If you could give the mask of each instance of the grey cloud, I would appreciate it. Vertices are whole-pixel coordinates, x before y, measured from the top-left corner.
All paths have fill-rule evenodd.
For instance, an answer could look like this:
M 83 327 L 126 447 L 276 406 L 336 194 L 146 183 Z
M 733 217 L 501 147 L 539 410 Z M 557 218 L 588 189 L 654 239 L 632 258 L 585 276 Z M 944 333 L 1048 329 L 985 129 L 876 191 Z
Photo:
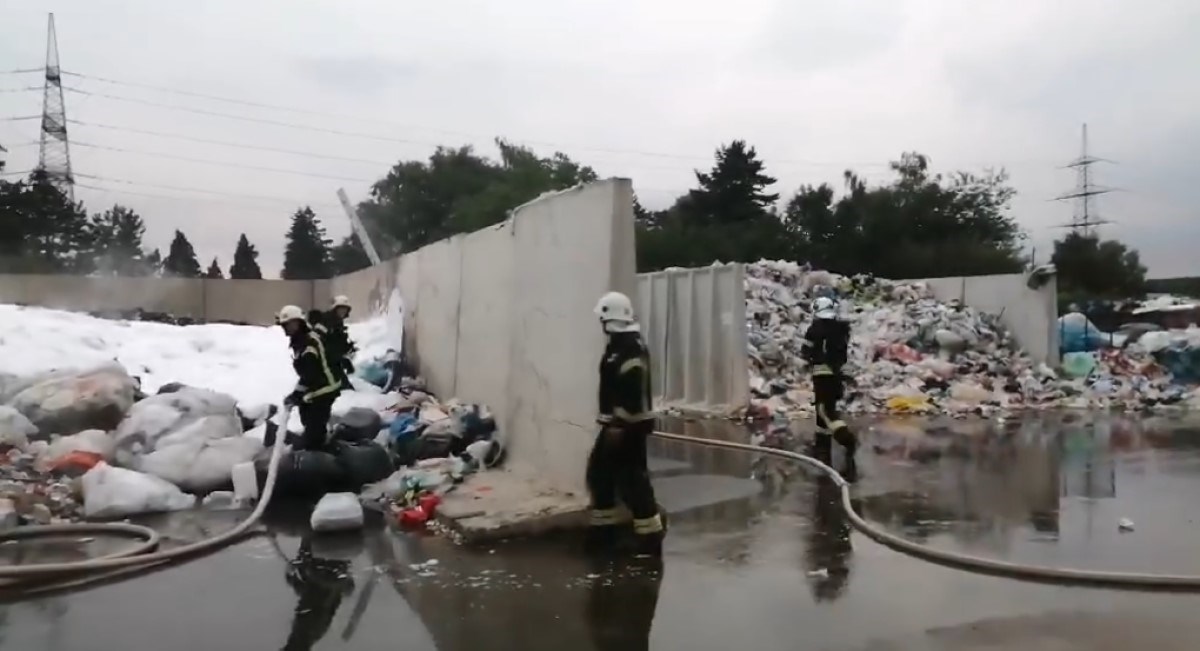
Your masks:
M 382 57 L 367 55 L 356 55 L 352 56 L 308 56 L 298 59 L 295 66 L 302 76 L 333 91 L 340 91 L 362 95 L 378 95 L 383 92 L 385 87 L 400 82 L 410 80 L 419 75 L 421 71 L 420 66 L 410 62 L 395 62 Z

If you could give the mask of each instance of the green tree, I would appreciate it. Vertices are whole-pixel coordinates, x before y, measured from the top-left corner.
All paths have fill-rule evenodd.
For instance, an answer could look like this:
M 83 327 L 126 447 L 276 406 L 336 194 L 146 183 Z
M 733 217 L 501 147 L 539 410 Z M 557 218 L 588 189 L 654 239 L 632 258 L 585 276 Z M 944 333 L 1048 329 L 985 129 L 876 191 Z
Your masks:
M 262 279 L 262 274 L 257 261 L 259 254 L 254 245 L 249 242 L 244 232 L 238 239 L 233 258 L 233 263 L 229 270 L 229 278 L 234 279 Z
M 810 261 L 816 266 L 844 273 L 870 273 L 889 278 L 910 278 L 1018 272 L 1022 267 L 1020 251 L 1023 235 L 1007 208 L 1014 193 L 1003 171 L 977 175 L 959 172 L 948 177 L 929 173 L 929 159 L 918 153 L 907 153 L 890 166 L 897 177 L 889 184 L 871 187 L 851 170 L 844 174 L 845 194 L 835 202 L 831 186 L 802 186 L 788 202 L 783 212 L 784 223 L 792 238 L 792 257 Z
M 678 266 L 683 267 L 703 266 L 718 262 L 750 262 L 764 258 L 775 259 L 792 257 L 791 239 L 780 217 L 776 215 L 772 205 L 779 196 L 765 191 L 776 180 L 766 174 L 754 148 L 741 141 L 734 142 L 717 150 L 713 168 L 708 173 L 696 172 L 698 188 L 679 198 L 670 209 L 651 213 L 635 202 L 634 210 L 637 229 L 637 256 L 639 269 L 646 271 Z
M 143 239 L 145 228 L 142 218 L 131 209 L 115 204 L 110 210 L 94 215 L 91 219 L 92 242 L 94 249 L 95 271 L 99 273 L 124 276 L 138 276 L 149 275 L 155 271 L 146 261 L 147 253 L 143 248 Z
M 333 247 L 331 254 L 331 265 L 332 275 L 340 275 L 349 273 L 371 266 L 370 259 L 361 245 L 356 235 L 352 234 L 345 237 L 342 242 Z
M 167 276 L 187 278 L 201 278 L 201 268 L 192 245 L 181 230 L 176 230 L 166 258 L 163 263 L 163 274 Z
M 0 270 L 11 273 L 88 273 L 92 271 L 92 233 L 87 213 L 81 203 L 73 203 L 47 180 L 42 172 L 34 172 L 28 179 L 15 182 L 0 181 Z
M 393 254 L 403 250 L 412 250 L 458 233 L 473 231 L 503 221 L 512 209 L 548 191 L 560 190 L 597 179 L 593 169 L 577 163 L 561 152 L 544 159 L 526 148 L 499 139 L 495 142 L 500 151 L 499 163 L 477 155 L 471 147 L 439 147 L 427 161 L 408 161 L 399 163 L 372 187 L 371 198 L 359 205 L 359 214 L 381 254 L 386 250 Z M 378 240 L 373 229 L 377 229 L 381 236 Z
M 779 198 L 779 194 L 766 192 L 766 188 L 776 183 L 776 179 L 764 173 L 765 165 L 758 157 L 756 150 L 741 140 L 734 141 L 716 150 L 714 167 L 709 173 L 695 172 L 699 188 L 690 191 L 686 211 L 689 217 L 702 220 L 709 223 L 735 223 L 744 224 L 770 217 L 771 208 Z
M 210 265 L 205 273 L 205 278 L 212 279 L 222 279 L 225 277 L 218 260 L 215 256 L 210 264 Z
M 314 212 L 307 206 L 296 211 L 292 219 L 292 223 L 287 235 L 283 268 L 280 277 L 291 280 L 307 280 L 329 278 L 331 274 L 331 242 L 327 237 Z
M 1098 299 L 1120 299 L 1141 297 L 1145 290 L 1147 268 L 1141 264 L 1138 252 L 1115 240 L 1102 240 L 1096 235 L 1085 235 L 1075 231 L 1054 243 L 1052 262 L 1056 265 L 1060 295 L 1067 301 L 1080 301 Z

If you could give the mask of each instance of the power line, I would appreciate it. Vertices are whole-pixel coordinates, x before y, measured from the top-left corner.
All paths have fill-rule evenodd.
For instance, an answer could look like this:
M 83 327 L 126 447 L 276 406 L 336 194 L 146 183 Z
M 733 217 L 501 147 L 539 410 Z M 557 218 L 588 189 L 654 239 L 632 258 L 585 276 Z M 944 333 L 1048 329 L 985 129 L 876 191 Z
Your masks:
M 103 187 L 84 183 L 76 183 L 78 187 L 100 192 L 173 200 L 191 203 L 204 203 L 236 207 L 240 209 L 280 215 L 280 211 L 270 208 L 241 203 L 198 197 L 183 197 L 179 196 Z
M 250 107 L 268 109 L 322 117 L 385 124 L 400 128 L 442 133 L 477 139 L 491 140 L 492 137 L 461 131 L 407 124 L 374 118 L 313 110 L 215 95 L 150 84 L 119 80 L 63 70 L 63 75 L 105 83 L 223 102 Z M 66 88 L 71 92 L 157 107 L 225 118 L 368 139 L 436 147 L 441 144 L 427 141 L 393 138 L 377 134 L 345 131 L 207 110 L 137 98 L 72 88 Z M 712 161 L 712 156 L 613 148 L 525 139 L 513 139 L 522 144 L 614 154 L 697 161 Z M 891 163 L 876 161 L 825 161 L 798 159 L 774 159 L 771 164 L 822 167 L 886 167 Z M 1016 161 L 1020 163 L 1043 164 L 1047 161 Z
M 30 116 L 0 116 L 0 121 L 12 121 L 35 120 L 39 120 L 43 117 L 40 115 L 34 115 Z
M 0 93 L 10 93 L 19 92 L 36 91 L 40 91 L 43 89 L 41 87 L 31 86 L 26 87 L 14 88 L 0 88 Z
M 227 167 L 297 175 L 309 177 L 355 182 L 373 183 L 370 179 L 347 177 L 301 171 L 250 165 L 229 162 L 195 158 L 157 152 L 151 152 L 121 148 L 76 141 L 72 144 L 77 146 L 110 151 L 170 159 Z
M 11 175 L 26 175 L 31 173 L 35 170 L 29 169 L 30 170 L 16 171 L 0 171 L 0 176 Z
M 45 69 L 42 67 L 35 68 L 19 69 L 12 70 L 0 71 L 0 74 L 19 74 L 30 73 L 43 72 Z
M 472 134 L 451 130 L 406 125 L 386 120 L 299 108 L 227 97 L 143 83 L 125 81 L 73 72 L 63 71 L 64 75 L 105 83 L 133 87 L 190 97 L 200 98 L 257 108 L 262 108 L 337 119 L 375 122 L 381 124 L 389 124 L 406 128 L 414 128 L 455 135 L 476 137 Z
M 81 126 L 113 130 L 152 136 L 251 150 L 256 150 L 317 158 L 374 165 L 391 166 L 392 162 L 322 154 L 319 153 L 238 143 L 142 129 L 131 127 L 126 127 L 68 119 L 69 123 Z
M 442 145 L 438 142 L 398 138 L 372 133 L 356 132 L 228 113 L 94 91 L 90 91 L 72 87 L 63 87 L 66 91 L 82 95 L 96 97 L 209 116 L 288 128 L 394 143 L 434 147 Z M 628 150 L 565 144 L 531 140 L 520 140 L 524 143 L 559 148 L 570 148 L 612 154 L 625 154 L 682 160 L 711 160 L 711 157 L 638 150 Z M 783 160 L 776 163 L 808 165 L 824 165 L 839 166 L 843 164 L 812 161 Z M 482 135 L 460 132 L 447 132 L 467 137 L 483 139 Z M 858 163 L 858 165 L 882 165 L 886 163 Z
M 192 188 L 151 183 L 106 177 L 97 175 L 78 173 L 76 176 L 93 180 L 137 186 L 144 186 L 154 188 L 170 190 L 201 193 L 262 201 L 273 201 L 287 203 L 294 205 L 307 205 L 332 209 L 341 209 L 335 204 L 320 204 L 279 197 L 233 193 L 197 188 Z
M 152 101 L 84 90 L 70 87 L 64 87 L 68 92 L 95 97 L 100 97 L 113 100 L 141 104 L 161 108 L 248 122 L 323 133 L 397 143 L 427 146 L 438 146 L 438 143 L 388 137 L 376 134 L 353 132 L 314 126 L 220 112 Z

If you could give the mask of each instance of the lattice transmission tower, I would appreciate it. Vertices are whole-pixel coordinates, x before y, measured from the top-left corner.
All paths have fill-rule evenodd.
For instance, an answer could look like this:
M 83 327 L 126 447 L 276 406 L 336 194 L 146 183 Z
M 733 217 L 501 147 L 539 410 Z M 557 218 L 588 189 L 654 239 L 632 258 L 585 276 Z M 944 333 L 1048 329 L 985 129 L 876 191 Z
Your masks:
M 1073 190 L 1054 199 L 1064 201 L 1070 200 L 1075 203 L 1072 221 L 1059 227 L 1069 228 L 1082 235 L 1095 235 L 1097 226 L 1112 223 L 1099 218 L 1093 197 L 1115 191 L 1112 188 L 1095 185 L 1091 167 L 1097 163 L 1113 161 L 1089 155 L 1088 149 L 1088 129 L 1086 123 L 1082 127 L 1082 147 L 1080 156 L 1066 165 L 1065 169 L 1076 169 L 1076 185 Z
M 61 191 L 70 201 L 74 202 L 74 179 L 72 174 L 65 105 L 63 93 L 55 27 L 54 15 L 50 13 L 48 21 L 48 33 L 43 102 L 38 170 L 43 173 L 48 182 Z

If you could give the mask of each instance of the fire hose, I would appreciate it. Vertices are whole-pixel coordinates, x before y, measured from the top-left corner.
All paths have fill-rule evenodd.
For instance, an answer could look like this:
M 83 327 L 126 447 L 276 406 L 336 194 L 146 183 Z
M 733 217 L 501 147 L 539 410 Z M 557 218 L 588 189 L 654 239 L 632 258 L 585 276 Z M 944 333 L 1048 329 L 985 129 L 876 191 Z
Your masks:
M 248 517 L 230 529 L 211 537 L 167 550 L 158 550 L 162 536 L 151 527 L 123 522 L 23 526 L 0 534 L 0 542 L 46 538 L 78 537 L 84 535 L 110 536 L 135 539 L 136 543 L 104 556 L 71 562 L 0 566 L 0 599 L 24 599 L 41 594 L 124 578 L 167 566 L 174 562 L 210 553 L 235 542 L 254 531 L 272 497 L 284 445 L 276 444 L 273 448 L 261 497 Z M 285 405 L 279 412 L 279 429 L 284 432 L 292 409 Z
M 971 572 L 1027 581 L 1132 590 L 1147 590 L 1200 591 L 1200 576 L 1192 575 L 1134 573 L 1102 571 L 1021 564 L 936 548 L 909 540 L 885 530 L 861 517 L 852 504 L 851 484 L 833 468 L 817 459 L 796 452 L 729 441 L 701 438 L 663 432 L 654 432 L 661 439 L 769 455 L 798 462 L 830 477 L 840 488 L 843 508 L 852 526 L 867 537 L 895 551 L 930 562 Z
M 272 497 L 284 445 L 274 445 L 261 497 L 249 516 L 231 529 L 209 538 L 166 550 L 158 550 L 162 536 L 152 528 L 130 523 L 87 523 L 28 526 L 0 533 L 0 542 L 41 538 L 70 537 L 91 534 L 136 539 L 138 543 L 107 555 L 82 561 L 0 566 L 0 600 L 25 599 L 42 594 L 121 579 L 169 566 L 173 563 L 216 551 L 256 531 L 252 529 L 260 520 Z M 699 445 L 769 455 L 798 462 L 828 476 L 840 488 L 843 508 L 852 526 L 867 537 L 898 552 L 933 563 L 973 572 L 1021 580 L 1133 590 L 1200 591 L 1200 576 L 1114 572 L 1020 564 L 935 548 L 908 540 L 867 521 L 857 513 L 852 502 L 851 485 L 836 470 L 816 459 L 796 452 L 741 443 L 661 432 L 654 432 L 659 438 Z M 291 409 L 279 409 L 280 429 L 285 431 Z

